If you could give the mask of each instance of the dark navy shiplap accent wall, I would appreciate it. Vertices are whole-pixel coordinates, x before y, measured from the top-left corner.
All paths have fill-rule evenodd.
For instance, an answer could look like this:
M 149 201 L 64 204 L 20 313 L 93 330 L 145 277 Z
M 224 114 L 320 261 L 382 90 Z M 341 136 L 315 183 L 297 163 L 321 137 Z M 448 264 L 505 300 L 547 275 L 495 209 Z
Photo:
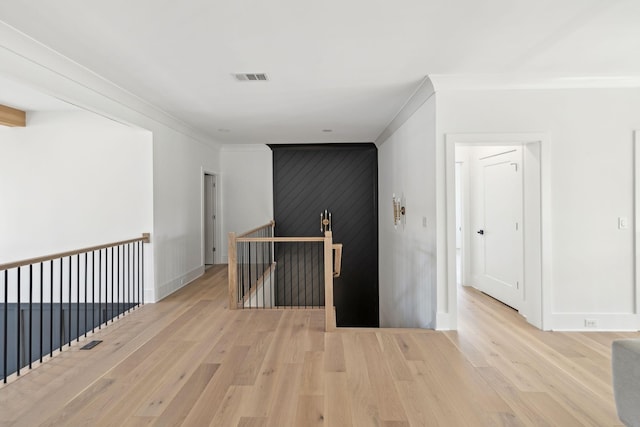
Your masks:
M 379 327 L 378 275 L 378 224 L 377 147 L 371 143 L 357 144 L 271 145 L 273 156 L 274 216 L 277 236 L 321 236 L 320 225 L 320 213 L 327 209 L 332 213 L 334 243 L 343 243 L 342 276 L 334 281 L 334 297 L 338 326 Z

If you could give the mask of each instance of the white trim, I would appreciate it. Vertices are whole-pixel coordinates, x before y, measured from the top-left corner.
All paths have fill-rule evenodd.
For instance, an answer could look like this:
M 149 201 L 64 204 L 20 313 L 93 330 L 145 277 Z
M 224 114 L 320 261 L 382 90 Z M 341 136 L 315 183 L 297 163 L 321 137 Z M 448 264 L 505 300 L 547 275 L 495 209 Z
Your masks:
M 204 274 L 205 270 L 203 264 L 190 271 L 160 286 L 157 297 L 157 301 L 165 298 L 198 278 Z
M 549 76 L 518 74 L 494 74 L 472 75 L 443 75 L 431 74 L 429 76 L 436 91 L 451 90 L 521 90 L 544 89 L 571 89 L 604 88 L 635 88 L 640 87 L 640 76 L 635 75 L 603 76 Z
M 634 256 L 635 260 L 634 267 L 634 285 L 635 301 L 634 312 L 636 316 L 636 322 L 635 324 L 636 330 L 640 329 L 640 240 L 639 236 L 640 228 L 640 130 L 636 130 L 634 133 L 634 143 L 633 147 L 634 151 L 634 234 Z
M 380 146 L 396 131 L 430 98 L 435 94 L 434 87 L 428 75 L 424 78 L 414 92 L 403 106 L 381 133 L 374 142 L 376 146 Z
M 245 152 L 266 151 L 271 151 L 270 147 L 264 144 L 226 144 L 221 147 L 221 152 Z
M 220 145 L 212 136 L 201 132 L 175 117 L 111 82 L 87 68 L 73 61 L 3 22 L 0 21 L 0 72 L 9 78 L 63 101 L 121 123 L 131 126 L 154 129 L 149 121 L 161 124 L 191 138 L 210 148 L 216 148 Z
M 456 274 L 455 231 L 455 144 L 474 144 L 509 145 L 520 144 L 524 145 L 535 143 L 539 144 L 540 162 L 539 166 L 540 186 L 540 215 L 539 220 L 540 234 L 536 236 L 538 241 L 525 243 L 533 248 L 538 247 L 540 252 L 538 271 L 525 271 L 525 281 L 528 285 L 528 292 L 537 295 L 531 300 L 535 306 L 526 306 L 522 311 L 529 322 L 542 329 L 551 329 L 551 322 L 551 284 L 550 280 L 551 256 L 550 189 L 548 137 L 543 133 L 520 133 L 514 134 L 504 133 L 460 134 L 451 133 L 445 136 L 446 234 L 446 286 L 447 292 L 446 307 L 438 307 L 438 319 L 448 323 L 437 323 L 437 329 L 455 329 L 457 324 L 457 293 Z M 537 221 L 534 217 L 524 221 Z M 444 314 L 449 313 L 448 319 Z
M 633 313 L 596 313 L 590 312 L 588 313 L 552 313 L 551 317 L 554 331 L 620 331 L 638 331 L 638 316 Z M 597 327 L 593 328 L 585 326 L 585 319 L 591 319 L 597 321 Z
M 439 312 L 437 313 L 436 314 L 436 325 L 435 330 L 443 331 L 455 329 L 451 327 L 451 323 L 450 314 L 448 313 L 443 312 Z

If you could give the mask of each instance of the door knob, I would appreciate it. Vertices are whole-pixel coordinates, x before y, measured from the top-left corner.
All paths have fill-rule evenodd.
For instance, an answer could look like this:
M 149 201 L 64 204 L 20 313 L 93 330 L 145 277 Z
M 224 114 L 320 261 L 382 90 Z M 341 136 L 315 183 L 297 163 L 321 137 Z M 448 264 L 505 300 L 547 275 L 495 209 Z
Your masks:
M 480 229 L 482 230 L 478 230 L 477 233 L 477 234 L 484 235 L 484 230 Z

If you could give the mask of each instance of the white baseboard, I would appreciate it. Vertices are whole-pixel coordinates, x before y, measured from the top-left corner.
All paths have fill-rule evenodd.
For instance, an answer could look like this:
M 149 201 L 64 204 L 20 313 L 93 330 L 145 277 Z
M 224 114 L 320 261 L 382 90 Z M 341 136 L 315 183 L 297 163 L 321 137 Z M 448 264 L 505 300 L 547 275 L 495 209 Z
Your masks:
M 157 297 L 157 301 L 161 300 L 181 288 L 203 275 L 205 270 L 203 265 L 202 265 L 176 278 L 160 286 Z
M 444 331 L 453 329 L 451 327 L 451 318 L 449 313 L 439 312 L 436 315 L 436 325 L 435 330 Z
M 636 331 L 640 330 L 640 316 L 632 313 L 552 313 L 551 318 L 550 329 L 556 331 Z M 587 326 L 586 321 L 595 321 L 595 326 Z

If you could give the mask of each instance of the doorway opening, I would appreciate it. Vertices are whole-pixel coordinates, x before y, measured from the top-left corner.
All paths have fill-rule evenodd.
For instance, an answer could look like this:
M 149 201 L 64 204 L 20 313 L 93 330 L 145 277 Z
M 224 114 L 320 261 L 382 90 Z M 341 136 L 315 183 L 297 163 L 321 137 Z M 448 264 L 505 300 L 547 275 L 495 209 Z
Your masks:
M 449 328 L 457 328 L 457 303 L 458 285 L 471 286 L 515 309 L 532 325 L 544 330 L 549 295 L 543 293 L 544 271 L 543 230 L 543 196 L 548 198 L 543 171 L 543 159 L 544 135 L 497 135 L 449 134 L 447 138 L 447 264 L 447 301 Z
M 216 226 L 217 190 L 216 175 L 204 172 L 203 181 L 203 263 L 206 268 L 216 263 L 217 256 L 216 239 Z

